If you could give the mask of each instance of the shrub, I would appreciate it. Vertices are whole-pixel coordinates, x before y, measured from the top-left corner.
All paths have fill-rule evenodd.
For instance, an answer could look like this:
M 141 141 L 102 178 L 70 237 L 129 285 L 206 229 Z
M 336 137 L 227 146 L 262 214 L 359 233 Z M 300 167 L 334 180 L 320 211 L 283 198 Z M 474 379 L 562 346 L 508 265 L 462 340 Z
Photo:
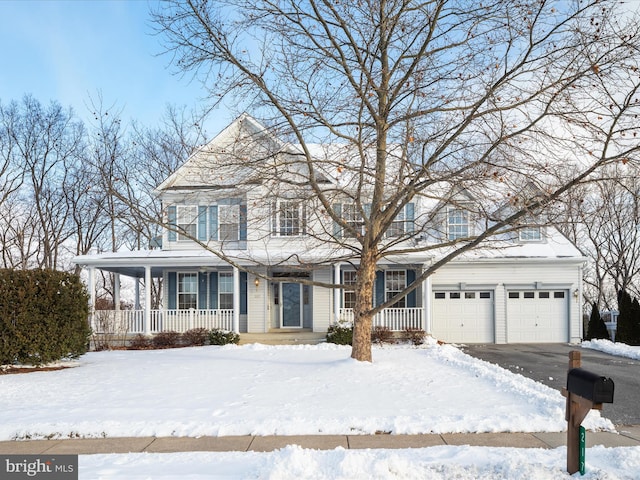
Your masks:
M 352 345 L 353 337 L 353 329 L 352 325 L 347 324 L 343 323 L 339 323 L 334 325 L 329 326 L 328 331 L 326 337 L 327 342 L 336 344 L 341 345 Z
M 209 336 L 209 331 L 205 328 L 195 328 L 182 333 L 182 339 L 185 344 L 189 346 L 200 346 L 205 345 Z
M 137 334 L 129 343 L 129 349 L 147 349 L 151 347 L 151 342 L 149 338 L 141 334 Z
M 592 306 L 592 311 L 591 313 L 587 331 L 585 338 L 586 340 L 599 339 L 610 339 L 610 336 L 603 320 L 600 315 L 597 303 L 594 302 Z
M 388 327 L 384 326 L 375 326 L 371 333 L 371 340 L 376 343 L 380 345 L 384 343 L 394 343 L 393 337 L 393 333 Z
M 214 329 L 209 332 L 209 341 L 211 345 L 239 344 L 240 337 L 237 333 L 220 329 Z
M 422 345 L 425 341 L 426 333 L 424 330 L 418 328 L 408 327 L 404 329 L 405 336 L 411 341 L 414 346 Z
M 175 331 L 163 331 L 155 335 L 152 339 L 152 343 L 154 347 L 161 348 L 172 348 L 177 346 L 180 342 L 181 334 Z
M 55 361 L 65 358 L 75 358 L 87 352 L 89 343 L 90 331 L 88 320 L 89 308 L 89 296 L 78 276 L 59 271 L 47 270 L 0 270 L 0 364 L 11 364 L 18 363 L 38 365 Z

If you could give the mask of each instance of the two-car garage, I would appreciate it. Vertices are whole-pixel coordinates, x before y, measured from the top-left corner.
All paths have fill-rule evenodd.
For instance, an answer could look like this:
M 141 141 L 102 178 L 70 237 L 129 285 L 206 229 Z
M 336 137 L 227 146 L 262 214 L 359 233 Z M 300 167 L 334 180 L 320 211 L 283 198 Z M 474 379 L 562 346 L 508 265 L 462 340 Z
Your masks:
M 435 338 L 452 343 L 493 343 L 499 341 L 510 343 L 548 343 L 569 341 L 569 314 L 568 291 L 561 289 L 505 289 L 502 293 L 504 297 L 504 321 L 496 321 L 501 312 L 496 312 L 496 290 L 448 290 L 434 288 L 432 294 L 432 332 Z

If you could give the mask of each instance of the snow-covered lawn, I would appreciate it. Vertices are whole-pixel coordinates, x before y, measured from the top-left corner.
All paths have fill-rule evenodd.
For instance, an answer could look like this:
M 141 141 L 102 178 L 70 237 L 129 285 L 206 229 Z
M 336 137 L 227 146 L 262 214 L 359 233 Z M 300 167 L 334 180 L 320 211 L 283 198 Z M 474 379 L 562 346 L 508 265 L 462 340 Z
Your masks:
M 403 433 L 563 431 L 566 425 L 564 418 L 565 399 L 555 390 L 491 364 L 470 357 L 452 346 L 396 347 L 375 348 L 373 364 L 352 361 L 349 348 L 332 345 L 304 346 L 246 346 L 184 348 L 171 350 L 94 352 L 83 356 L 75 367 L 57 371 L 0 376 L 0 440 L 34 438 L 145 436 L 257 435 Z M 261 478 L 283 479 L 436 478 L 520 478 L 553 479 L 565 476 L 566 449 L 545 450 L 454 447 L 396 450 L 350 450 L 314 451 L 292 446 L 275 452 L 96 455 L 80 457 L 80 479 Z M 640 448 L 591 449 L 588 454 L 589 478 L 636 478 L 623 472 L 640 472 Z M 614 429 L 611 423 L 592 410 L 584 424 L 590 429 Z
M 343 434 L 370 434 L 381 431 L 402 434 L 422 433 L 563 431 L 566 425 L 564 417 L 565 400 L 557 391 L 494 365 L 472 358 L 453 347 L 432 345 L 425 348 L 395 347 L 375 348 L 373 363 L 356 362 L 350 358 L 350 348 L 328 344 L 316 346 L 253 346 L 199 347 L 167 350 L 94 352 L 83 356 L 78 367 L 58 371 L 0 376 L 0 439 L 87 437 L 156 436 Z M 612 429 L 613 425 L 594 410 L 585 422 L 588 428 Z
M 636 360 L 640 360 L 640 346 L 630 346 L 623 343 L 615 343 L 608 340 L 596 339 L 594 340 L 582 342 L 581 346 L 584 348 L 592 349 L 613 355 L 630 358 Z

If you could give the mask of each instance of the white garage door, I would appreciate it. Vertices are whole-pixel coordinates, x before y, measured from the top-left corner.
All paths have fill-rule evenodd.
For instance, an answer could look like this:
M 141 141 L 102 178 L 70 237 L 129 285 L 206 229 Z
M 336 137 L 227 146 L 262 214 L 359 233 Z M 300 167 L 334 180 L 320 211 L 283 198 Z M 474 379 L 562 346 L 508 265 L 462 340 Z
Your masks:
M 493 291 L 446 291 L 434 289 L 433 294 L 433 307 L 432 332 L 435 338 L 446 342 L 457 343 L 491 343 L 495 342 L 494 327 L 493 302 Z
M 569 338 L 568 311 L 568 292 L 561 290 L 537 291 L 516 290 L 507 292 L 507 343 L 524 343 L 567 342 Z

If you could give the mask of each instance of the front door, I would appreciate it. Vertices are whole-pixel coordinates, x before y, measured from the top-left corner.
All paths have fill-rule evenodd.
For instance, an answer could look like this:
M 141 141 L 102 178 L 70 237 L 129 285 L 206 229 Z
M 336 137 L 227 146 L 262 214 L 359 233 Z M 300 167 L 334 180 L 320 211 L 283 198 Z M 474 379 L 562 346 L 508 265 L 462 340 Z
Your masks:
M 282 311 L 281 315 L 282 323 L 282 327 L 302 327 L 302 307 L 301 284 L 297 283 L 286 283 L 284 282 L 280 284 L 281 286 L 281 297 Z

